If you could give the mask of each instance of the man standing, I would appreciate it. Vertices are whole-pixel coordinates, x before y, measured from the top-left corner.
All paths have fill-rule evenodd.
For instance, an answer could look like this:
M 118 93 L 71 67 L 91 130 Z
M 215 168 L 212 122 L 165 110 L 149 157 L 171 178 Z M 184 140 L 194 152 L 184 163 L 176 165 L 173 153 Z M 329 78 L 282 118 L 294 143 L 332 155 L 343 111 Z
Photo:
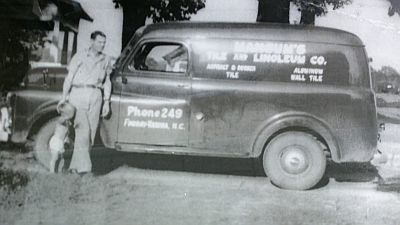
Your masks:
M 68 68 L 68 74 L 64 81 L 63 90 L 63 96 L 59 104 L 68 101 L 76 108 L 76 113 L 74 121 L 75 132 L 74 149 L 70 165 L 70 172 L 81 174 L 91 172 L 92 166 L 89 153 L 90 148 L 93 144 L 100 117 L 100 112 L 103 117 L 107 116 L 110 111 L 110 104 L 111 86 L 110 75 L 112 67 L 110 58 L 103 53 L 106 41 L 106 35 L 100 31 L 95 31 L 90 35 L 91 40 L 89 48 L 82 52 L 77 53 L 72 59 Z

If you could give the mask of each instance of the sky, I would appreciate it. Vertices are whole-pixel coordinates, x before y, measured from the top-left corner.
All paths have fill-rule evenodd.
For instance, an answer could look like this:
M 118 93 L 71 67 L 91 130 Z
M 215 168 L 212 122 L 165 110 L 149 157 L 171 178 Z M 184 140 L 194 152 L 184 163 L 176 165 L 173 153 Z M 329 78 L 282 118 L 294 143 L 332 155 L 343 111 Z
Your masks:
M 329 12 L 326 16 L 318 18 L 316 24 L 320 26 L 327 26 L 342 29 L 357 34 L 365 44 L 369 56 L 373 58 L 372 67 L 377 68 L 387 65 L 393 66 L 400 73 L 400 16 L 397 14 L 391 17 L 387 15 L 389 4 L 387 0 L 353 0 L 352 4 L 341 9 Z
M 391 66 L 400 72 L 400 16 L 396 14 L 390 18 L 387 14 L 389 4 L 387 0 L 353 0 L 353 3 L 340 9 L 334 10 L 330 10 L 325 16 L 317 17 L 316 21 L 316 25 L 320 26 L 331 27 L 348 31 L 354 33 L 359 36 L 365 45 L 369 56 L 373 58 L 372 66 L 377 69 L 387 65 Z M 117 57 L 121 50 L 122 18 L 122 9 L 116 10 L 111 0 L 78 0 L 83 7 L 94 20 L 93 24 L 82 19 L 80 23 L 78 38 L 78 49 L 87 47 L 90 33 L 96 29 L 102 30 L 106 33 L 108 42 L 106 47 L 105 52 L 113 56 Z M 192 16 L 192 21 L 211 21 L 256 22 L 258 0 L 207 0 L 205 8 L 201 10 L 195 15 Z M 290 17 L 291 22 L 300 21 L 300 16 L 297 10 L 292 6 Z
M 372 66 L 377 69 L 387 65 L 391 66 L 400 72 L 400 16 L 396 14 L 390 18 L 387 13 L 390 3 L 386 0 L 353 0 L 352 4 L 348 5 L 343 8 L 335 10 L 330 9 L 326 15 L 316 18 L 316 26 L 331 27 L 351 32 L 359 36 L 365 45 L 369 56 L 373 58 Z M 197 15 L 192 16 L 192 21 L 225 21 L 252 22 L 256 21 L 258 0 L 207 0 L 205 9 L 200 10 Z M 300 20 L 300 15 L 293 4 L 292 6 L 290 16 L 291 23 Z
M 114 3 L 110 0 L 76 0 L 81 3 L 81 4 L 84 9 L 94 20 L 93 22 L 86 21 L 81 19 L 80 22 L 78 34 L 78 49 L 83 49 L 88 47 L 90 39 L 90 34 L 95 30 L 100 30 L 104 32 L 107 37 L 107 41 L 106 46 L 104 51 L 109 55 L 114 57 L 118 57 L 121 51 L 122 41 L 121 37 L 122 35 L 122 26 L 123 16 L 121 8 L 115 10 Z

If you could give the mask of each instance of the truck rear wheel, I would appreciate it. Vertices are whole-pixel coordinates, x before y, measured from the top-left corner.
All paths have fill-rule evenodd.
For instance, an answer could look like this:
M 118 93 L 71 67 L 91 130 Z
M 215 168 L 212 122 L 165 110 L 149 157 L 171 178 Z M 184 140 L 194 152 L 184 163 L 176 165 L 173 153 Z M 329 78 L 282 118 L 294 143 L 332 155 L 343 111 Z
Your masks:
M 326 157 L 322 148 L 314 137 L 306 133 L 300 132 L 287 132 L 280 134 L 271 140 L 266 147 L 263 156 L 263 167 L 265 172 L 272 182 L 279 187 L 286 189 L 305 190 L 312 188 L 321 180 L 325 172 L 326 166 Z
M 34 149 L 33 147 L 35 157 L 37 161 L 45 167 L 45 168 L 50 169 L 50 163 L 51 155 L 49 147 L 49 142 L 55 130 L 58 118 L 53 118 L 43 125 L 38 132 L 35 139 L 34 144 Z M 70 135 L 64 147 L 65 151 L 64 155 L 57 161 L 55 168 L 55 172 L 61 172 L 69 166 L 67 165 L 73 148 L 73 139 Z

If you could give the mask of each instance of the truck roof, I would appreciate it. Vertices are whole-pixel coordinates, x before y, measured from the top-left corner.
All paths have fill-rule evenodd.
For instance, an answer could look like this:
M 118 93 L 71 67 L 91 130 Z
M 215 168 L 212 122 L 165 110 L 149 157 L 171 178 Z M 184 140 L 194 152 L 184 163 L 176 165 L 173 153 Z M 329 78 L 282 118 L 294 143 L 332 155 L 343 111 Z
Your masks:
M 282 41 L 295 41 L 319 43 L 339 44 L 343 45 L 364 46 L 360 38 L 353 34 L 342 30 L 330 28 L 306 25 L 293 25 L 285 24 L 263 23 L 237 23 L 215 22 L 169 22 L 165 23 L 151 24 L 142 28 L 139 35 L 148 38 L 167 38 L 190 39 L 220 38 L 233 39 L 265 40 Z

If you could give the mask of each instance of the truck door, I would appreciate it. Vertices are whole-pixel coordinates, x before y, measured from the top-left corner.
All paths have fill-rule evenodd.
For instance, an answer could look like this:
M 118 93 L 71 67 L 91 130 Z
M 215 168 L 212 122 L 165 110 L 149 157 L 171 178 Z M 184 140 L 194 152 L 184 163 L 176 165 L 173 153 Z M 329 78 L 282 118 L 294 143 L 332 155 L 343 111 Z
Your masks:
M 191 81 L 188 70 L 188 49 L 183 44 L 179 43 L 155 41 L 147 41 L 141 43 L 127 61 L 119 75 L 122 83 L 121 90 L 118 133 L 117 142 L 120 144 L 132 144 L 162 146 L 180 146 L 184 147 L 188 145 L 189 121 L 190 112 L 189 101 L 191 89 Z

